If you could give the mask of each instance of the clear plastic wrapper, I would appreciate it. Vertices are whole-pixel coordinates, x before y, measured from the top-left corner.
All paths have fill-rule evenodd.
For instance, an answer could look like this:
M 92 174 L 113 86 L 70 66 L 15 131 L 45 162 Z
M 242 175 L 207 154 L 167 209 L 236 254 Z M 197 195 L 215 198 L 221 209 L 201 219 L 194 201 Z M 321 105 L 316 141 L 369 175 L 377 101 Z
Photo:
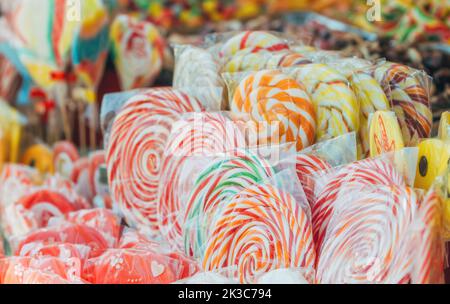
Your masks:
M 400 126 L 397 118 L 395 112 L 387 111 L 376 111 L 375 113 L 371 113 L 368 120 L 369 132 L 369 147 L 370 157 L 375 157 L 381 154 L 404 149 L 404 142 Z
M 424 72 L 403 65 L 385 61 L 381 61 L 373 68 L 373 76 L 382 86 L 387 97 L 391 102 L 391 109 L 395 112 L 398 119 L 406 146 L 412 146 L 416 145 L 419 139 L 430 137 L 432 125 L 432 116 L 430 99 L 431 97 L 431 86 L 432 82 L 431 77 Z
M 160 178 L 163 153 L 169 136 L 174 123 L 180 119 L 183 114 L 194 112 L 202 112 L 204 108 L 197 99 L 190 96 L 179 90 L 167 88 L 147 90 L 129 99 L 115 118 L 111 130 L 106 151 L 106 160 L 108 171 L 108 178 L 112 199 L 118 206 L 128 224 L 138 228 L 147 229 L 151 232 L 158 233 L 157 207 L 158 187 Z
M 193 176 L 194 182 L 191 188 L 186 190 L 181 198 L 186 204 L 185 214 L 180 224 L 182 231 L 185 252 L 195 258 L 200 258 L 203 254 L 204 249 L 214 217 L 221 205 L 232 197 L 249 187 L 269 179 L 276 175 L 277 170 L 288 170 L 290 165 L 291 173 L 294 177 L 287 185 L 297 191 L 301 191 L 301 186 L 295 187 L 299 184 L 295 172 L 295 153 L 281 152 L 278 160 L 259 155 L 268 155 L 265 150 L 263 154 L 249 148 L 249 150 L 237 150 L 222 157 L 208 158 L 192 158 L 186 165 L 191 168 L 191 172 L 198 172 Z M 281 181 L 274 180 L 275 185 L 282 187 Z M 271 146 L 272 151 L 281 148 Z
M 315 270 L 311 268 L 309 269 L 298 268 L 292 268 L 288 269 L 277 269 L 263 274 L 255 281 L 259 284 L 312 284 L 314 281 Z
M 115 247 L 118 243 L 121 230 L 121 225 L 120 218 L 111 211 L 106 209 L 86 209 L 79 211 L 68 213 L 60 217 L 54 217 L 50 219 L 48 223 L 48 227 L 56 227 L 60 226 L 65 223 L 79 224 L 87 226 L 93 228 L 102 234 L 107 240 L 110 247 Z
M 411 272 L 411 283 L 416 284 L 442 284 L 445 282 L 444 275 L 445 257 L 446 259 L 445 246 L 445 202 L 448 190 L 445 182 L 445 178 L 439 178 L 432 187 L 421 200 L 418 212 L 410 232 L 411 236 L 410 245 L 410 249 L 413 260 L 413 266 Z
M 303 84 L 313 103 L 317 117 L 317 126 L 316 137 L 317 141 L 321 141 L 329 139 L 351 132 L 358 132 L 360 123 L 359 119 L 360 107 L 358 100 L 355 95 L 347 78 L 335 69 L 324 64 L 317 64 L 313 63 L 290 68 L 283 69 L 283 72 L 293 78 L 298 82 Z
M 76 258 L 37 257 L 9 257 L 11 258 L 0 259 L 0 284 L 78 284 L 83 283 L 81 276 L 81 272 L 82 272 L 80 260 Z
M 438 137 L 443 140 L 450 140 L 450 113 L 449 111 L 445 111 L 447 112 L 442 113 L 439 126 L 438 133 Z
M 269 144 L 277 144 L 291 142 L 296 142 L 298 151 L 314 143 L 316 131 L 316 112 L 312 101 L 305 87 L 294 79 L 280 72 L 276 71 L 263 70 L 258 72 L 250 72 L 224 75 L 228 87 L 230 108 L 233 113 L 250 115 L 257 125 L 257 129 L 259 133 L 258 144 L 262 145 Z
M 440 139 L 434 138 L 432 139 L 423 139 L 418 145 L 418 159 L 414 185 L 418 188 L 428 190 L 432 186 L 436 179 L 438 177 L 446 173 L 449 165 L 450 153 L 450 142 Z
M 83 263 L 89 256 L 91 248 L 85 245 L 65 243 L 46 244 L 42 242 L 35 242 L 28 244 L 22 248 L 21 252 L 19 252 L 18 256 L 39 258 L 40 257 L 52 257 L 75 258 L 79 259 Z
M 287 173 L 291 180 L 295 180 L 295 172 L 288 173 L 284 171 L 271 179 L 251 186 L 221 202 L 211 220 L 203 255 L 201 259 L 203 268 L 207 271 L 213 271 L 235 266 L 226 276 L 238 278 L 241 283 L 255 283 L 258 276 L 275 269 L 304 267 L 309 268 L 314 266 L 316 255 L 312 235 L 312 229 L 310 219 L 308 215 L 306 199 L 303 193 L 291 194 L 287 191 L 295 189 L 283 190 L 284 182 L 280 188 L 274 185 L 281 179 L 285 181 Z M 302 192 L 299 182 L 296 190 Z M 296 196 L 301 197 L 301 201 L 297 201 Z
M 110 246 L 106 237 L 99 231 L 86 225 L 65 223 L 61 225 L 38 229 L 23 236 L 11 239 L 12 252 L 18 254 L 22 251 L 24 247 L 31 243 L 40 242 L 47 245 L 58 243 L 66 243 L 86 245 L 91 248 L 89 257 L 96 257 L 102 254 Z
M 134 16 L 130 15 L 117 15 L 111 25 L 110 35 L 115 66 L 119 76 L 121 84 L 121 89 L 125 91 L 135 89 L 152 85 L 154 81 L 161 71 L 163 66 L 163 59 L 166 42 L 158 30 L 152 23 L 140 20 Z
M 89 282 L 96 284 L 168 284 L 191 276 L 197 272 L 198 268 L 196 264 L 187 259 L 181 254 L 174 253 L 170 254 L 161 253 L 156 250 L 129 249 L 108 249 L 103 255 L 87 261 L 83 273 L 83 278 Z
M 175 55 L 175 68 L 173 82 L 173 87 L 180 89 L 188 87 L 195 88 L 202 92 L 200 99 L 203 100 L 217 100 L 220 107 L 217 109 L 210 109 L 215 110 L 225 109 L 226 105 L 224 101 L 225 85 L 220 74 L 221 70 L 221 65 L 217 59 L 207 50 L 193 45 L 174 45 Z

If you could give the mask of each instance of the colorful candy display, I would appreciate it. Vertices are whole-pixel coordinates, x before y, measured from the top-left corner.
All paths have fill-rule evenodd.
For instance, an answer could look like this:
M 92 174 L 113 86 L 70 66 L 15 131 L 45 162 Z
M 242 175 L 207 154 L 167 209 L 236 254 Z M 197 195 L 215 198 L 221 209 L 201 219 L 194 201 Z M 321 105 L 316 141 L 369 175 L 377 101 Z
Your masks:
M 129 224 L 152 231 L 158 231 L 157 205 L 158 201 L 158 186 L 160 177 L 161 163 L 165 146 L 173 124 L 185 113 L 192 112 L 200 112 L 203 108 L 196 99 L 191 97 L 179 90 L 168 89 L 156 89 L 147 91 L 130 99 L 115 119 L 111 132 L 111 137 L 107 152 L 108 177 L 112 197 L 117 203 Z
M 258 144 L 271 143 L 277 143 L 296 142 L 298 151 L 314 143 L 314 139 L 316 128 L 316 123 L 314 107 L 304 86 L 288 76 L 279 72 L 271 71 L 262 71 L 260 72 L 252 73 L 241 81 L 232 98 L 230 107 L 233 112 L 240 113 L 248 113 L 257 124 L 259 133 L 258 140 Z

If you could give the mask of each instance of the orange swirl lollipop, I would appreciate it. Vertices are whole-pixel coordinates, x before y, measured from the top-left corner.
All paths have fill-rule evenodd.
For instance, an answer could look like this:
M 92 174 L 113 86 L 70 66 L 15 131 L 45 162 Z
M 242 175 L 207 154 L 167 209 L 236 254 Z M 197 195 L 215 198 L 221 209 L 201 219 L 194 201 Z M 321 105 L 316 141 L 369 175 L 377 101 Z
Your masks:
M 206 271 L 212 271 L 225 268 L 230 268 L 230 276 L 239 278 L 242 283 L 254 282 L 255 278 L 261 274 L 275 269 L 284 268 L 313 267 L 315 258 L 315 253 L 310 222 L 306 213 L 290 194 L 282 192 L 270 185 L 258 185 L 250 188 L 235 196 L 225 203 L 221 212 L 217 217 L 213 227 L 203 259 L 203 266 Z
M 251 115 L 252 119 L 259 124 L 259 133 L 258 138 L 260 144 L 267 143 L 292 142 L 296 142 L 298 151 L 314 143 L 316 124 L 314 107 L 304 86 L 293 79 L 277 71 L 259 71 L 251 74 L 243 79 L 236 90 L 231 101 L 231 110 L 236 113 L 246 113 Z

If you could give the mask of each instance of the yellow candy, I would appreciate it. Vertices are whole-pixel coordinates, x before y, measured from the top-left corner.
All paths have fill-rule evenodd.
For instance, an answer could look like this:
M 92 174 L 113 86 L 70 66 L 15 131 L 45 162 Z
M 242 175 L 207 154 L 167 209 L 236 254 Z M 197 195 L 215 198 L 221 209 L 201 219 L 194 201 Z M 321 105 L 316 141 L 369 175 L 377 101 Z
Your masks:
M 36 168 L 41 174 L 52 173 L 53 171 L 53 155 L 51 149 L 44 145 L 40 144 L 36 144 L 27 149 L 23 155 L 21 161 L 22 164 Z
M 427 139 L 418 144 L 418 149 L 419 147 L 417 170 L 416 169 L 415 187 L 428 190 L 438 176 L 442 175 L 446 172 L 448 165 L 450 154 L 450 143 L 439 139 Z
M 25 119 L 14 109 L 9 106 L 6 102 L 0 100 L 0 143 L 2 146 L 2 151 L 0 152 L 3 156 L 2 160 L 8 162 L 18 162 L 18 157 L 20 144 L 22 132 L 22 128 Z
M 450 112 L 446 111 L 447 112 L 442 113 L 440 122 L 439 126 L 438 137 L 443 140 L 450 140 Z
M 394 112 L 382 111 L 376 111 L 373 115 L 370 121 L 369 131 L 370 145 L 370 156 L 375 157 L 384 153 L 399 150 L 404 148 L 404 144 L 402 135 L 400 127 L 397 119 Z

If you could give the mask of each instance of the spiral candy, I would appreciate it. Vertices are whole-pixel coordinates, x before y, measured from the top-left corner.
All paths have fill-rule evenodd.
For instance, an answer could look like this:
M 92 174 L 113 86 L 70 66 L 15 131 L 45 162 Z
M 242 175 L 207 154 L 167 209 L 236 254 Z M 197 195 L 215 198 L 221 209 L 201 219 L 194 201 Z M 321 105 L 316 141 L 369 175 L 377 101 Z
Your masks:
M 237 88 L 231 101 L 231 110 L 236 113 L 248 113 L 258 123 L 266 124 L 264 128 L 260 128 L 258 138 L 261 144 L 268 141 L 273 143 L 284 142 L 296 142 L 298 151 L 314 143 L 315 130 L 316 126 L 314 108 L 304 87 L 293 79 L 277 71 L 260 71 L 249 75 L 242 80 Z
M 192 176 L 195 172 L 195 168 L 188 166 L 192 161 L 192 157 L 203 156 L 211 157 L 219 153 L 223 153 L 245 147 L 245 139 L 242 133 L 231 120 L 219 113 L 198 113 L 177 122 L 174 127 L 167 141 L 167 145 L 161 167 L 161 177 L 159 189 L 159 199 L 158 208 L 159 227 L 163 236 L 165 236 L 174 247 L 182 249 L 183 245 L 182 234 L 182 224 L 184 213 L 185 204 L 183 201 L 183 197 L 192 185 Z
M 391 102 L 392 108 L 396 114 L 399 121 L 406 146 L 410 146 L 415 145 L 420 138 L 426 138 L 431 135 L 432 119 L 432 114 L 430 106 L 429 94 L 428 90 L 419 78 L 422 75 L 414 75 L 419 73 L 404 65 L 387 62 L 375 68 L 374 72 L 374 76 L 383 87 L 386 95 Z
M 64 177 L 68 179 L 71 177 L 72 171 L 75 163 L 80 157 L 78 153 L 77 149 L 74 144 L 68 141 L 63 141 L 55 144 L 53 148 L 53 167 L 55 171 Z
M 190 97 L 181 91 L 174 89 L 155 89 L 149 90 L 130 99 L 117 116 L 112 127 L 110 140 L 107 151 L 108 178 L 112 197 L 117 204 L 129 224 L 154 232 L 158 232 L 157 206 L 161 163 L 162 155 L 172 126 L 184 112 L 201 112 L 202 107 L 197 100 Z
M 306 86 L 308 93 L 310 94 L 316 110 L 318 126 L 316 139 L 319 141 L 336 137 L 350 132 L 359 130 L 359 105 L 356 97 L 350 87 L 347 79 L 336 70 L 323 64 L 307 64 L 299 66 L 291 71 L 286 71 L 289 75 Z
M 237 275 L 242 283 L 253 282 L 257 275 L 274 269 L 283 268 L 311 267 L 314 263 L 315 255 L 311 226 L 307 215 L 291 195 L 283 192 L 270 185 L 259 185 L 248 189 L 230 199 L 226 204 L 213 226 L 203 260 L 203 268 L 209 271 L 233 266 L 237 267 Z
M 195 182 L 188 200 L 184 222 L 183 236 L 185 248 L 185 252 L 196 258 L 201 258 L 203 255 L 207 239 L 210 233 L 210 229 L 216 213 L 220 208 L 221 204 L 250 186 L 256 184 L 274 176 L 275 172 L 271 165 L 263 159 L 249 152 L 237 150 L 234 155 L 216 160 L 199 174 Z

